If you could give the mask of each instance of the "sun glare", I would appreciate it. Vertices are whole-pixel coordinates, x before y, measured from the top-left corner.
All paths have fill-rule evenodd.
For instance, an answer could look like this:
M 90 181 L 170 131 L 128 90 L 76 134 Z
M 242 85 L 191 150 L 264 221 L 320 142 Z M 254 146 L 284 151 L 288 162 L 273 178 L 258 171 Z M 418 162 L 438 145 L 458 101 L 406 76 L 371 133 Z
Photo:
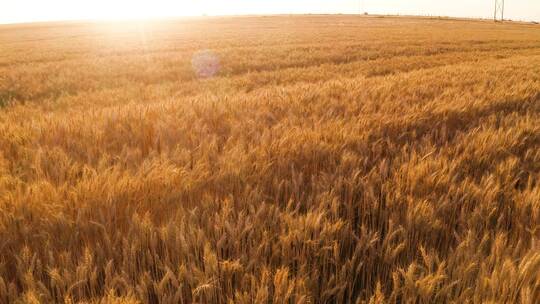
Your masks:
M 135 1 L 131 2 L 125 1 L 116 1 L 100 5 L 99 1 L 96 5 L 92 5 L 86 13 L 87 13 L 89 19 L 123 20 L 130 19 L 147 19 L 183 15 L 198 15 L 203 13 L 199 6 L 195 3 L 190 2 L 187 6 L 183 1 L 176 2 L 172 1 L 160 1 L 163 2 L 167 2 L 166 5 L 157 5 L 153 2 L 147 1 Z
M 5 22 L 21 22 L 88 19 L 93 20 L 115 20 L 138 19 L 148 19 L 165 17 L 186 16 L 199 16 L 205 14 L 221 14 L 227 6 L 216 1 L 208 0 L 203 1 L 173 0 L 156 0 L 152 1 L 144 0 L 136 0 L 132 1 L 124 0 L 119 0 L 111 1 L 105 0 L 83 1 L 62 0 L 44 1 L 20 0 L 6 3 L 6 5 L 0 3 L 0 23 Z M 27 9 L 30 5 L 31 10 Z

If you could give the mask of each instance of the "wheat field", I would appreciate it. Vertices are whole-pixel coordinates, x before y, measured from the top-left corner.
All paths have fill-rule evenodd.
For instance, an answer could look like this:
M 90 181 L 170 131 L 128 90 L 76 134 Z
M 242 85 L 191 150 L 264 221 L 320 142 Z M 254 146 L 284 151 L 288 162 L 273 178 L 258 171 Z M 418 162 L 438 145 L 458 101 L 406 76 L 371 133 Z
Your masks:
M 463 20 L 370 16 L 308 16 L 200 18 L 139 22 L 77 22 L 0 25 L 0 303 L 533 303 L 540 302 L 540 25 Z

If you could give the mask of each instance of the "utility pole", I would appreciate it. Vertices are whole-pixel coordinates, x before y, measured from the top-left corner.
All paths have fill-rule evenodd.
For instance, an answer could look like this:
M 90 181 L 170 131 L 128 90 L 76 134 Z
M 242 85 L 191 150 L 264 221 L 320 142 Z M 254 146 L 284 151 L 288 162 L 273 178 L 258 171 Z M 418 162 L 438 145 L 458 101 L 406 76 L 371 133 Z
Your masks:
M 495 0 L 494 19 L 494 21 L 504 21 L 504 12 L 505 0 Z

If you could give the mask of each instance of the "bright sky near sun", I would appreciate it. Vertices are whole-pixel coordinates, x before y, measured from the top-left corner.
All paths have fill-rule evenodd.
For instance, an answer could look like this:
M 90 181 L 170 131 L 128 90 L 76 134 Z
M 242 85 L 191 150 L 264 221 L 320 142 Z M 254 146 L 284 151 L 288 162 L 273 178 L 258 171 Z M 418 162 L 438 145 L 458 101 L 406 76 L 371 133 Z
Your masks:
M 91 0 L 0 0 L 0 23 L 26 22 L 52 20 L 95 19 L 121 19 L 167 17 L 182 16 L 256 14 L 320 13 L 357 13 L 364 10 L 370 13 L 378 14 L 426 15 L 489 18 L 493 15 L 494 0 L 342 0 Z M 505 18 L 525 21 L 540 20 L 540 0 L 506 0 Z

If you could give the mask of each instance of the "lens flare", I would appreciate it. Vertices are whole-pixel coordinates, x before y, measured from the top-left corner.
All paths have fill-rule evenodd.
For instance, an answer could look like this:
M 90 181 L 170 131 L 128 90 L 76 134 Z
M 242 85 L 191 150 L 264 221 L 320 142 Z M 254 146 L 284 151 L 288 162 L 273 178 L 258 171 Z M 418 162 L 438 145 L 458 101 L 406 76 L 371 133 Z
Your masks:
M 213 52 L 209 50 L 205 50 L 197 52 L 193 55 L 192 60 L 192 66 L 197 76 L 201 78 L 209 78 L 214 76 L 218 73 L 220 68 L 220 64 L 219 57 Z

